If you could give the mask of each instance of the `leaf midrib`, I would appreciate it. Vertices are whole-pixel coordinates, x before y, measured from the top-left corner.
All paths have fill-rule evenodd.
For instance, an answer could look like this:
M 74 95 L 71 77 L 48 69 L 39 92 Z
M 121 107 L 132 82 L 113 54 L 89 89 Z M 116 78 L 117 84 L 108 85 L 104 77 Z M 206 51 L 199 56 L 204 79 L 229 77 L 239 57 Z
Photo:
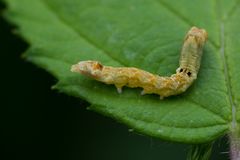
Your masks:
M 229 18 L 229 17 L 233 15 L 237 8 L 238 7 L 234 7 L 240 2 L 239 0 L 237 0 L 236 3 L 229 11 L 226 16 L 221 19 L 219 19 L 220 27 L 220 52 L 222 60 L 222 61 L 224 68 L 224 74 L 226 82 L 229 98 L 230 103 L 231 107 L 231 115 L 232 113 L 231 126 L 232 130 L 234 130 L 237 128 L 236 109 L 236 105 L 237 105 L 234 100 L 232 88 L 231 83 L 231 78 L 229 72 L 229 66 L 227 62 L 227 58 L 225 48 L 225 39 L 226 35 L 225 30 L 225 23 Z

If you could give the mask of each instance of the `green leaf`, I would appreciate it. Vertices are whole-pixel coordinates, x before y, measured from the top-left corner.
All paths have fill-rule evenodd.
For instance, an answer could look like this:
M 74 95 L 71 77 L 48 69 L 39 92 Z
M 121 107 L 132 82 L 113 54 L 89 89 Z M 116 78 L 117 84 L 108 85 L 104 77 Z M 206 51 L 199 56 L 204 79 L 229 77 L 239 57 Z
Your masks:
M 142 133 L 168 140 L 189 143 L 200 143 L 210 141 L 226 133 L 240 121 L 240 86 L 238 82 L 240 75 L 239 69 L 240 49 L 239 31 L 240 25 L 239 15 L 240 11 L 238 0 L 222 0 L 218 1 L 200 0 L 196 1 L 182 0 L 169 1 L 164 0 L 44 0 L 5 0 L 9 7 L 6 15 L 8 19 L 19 27 L 19 33 L 31 46 L 25 55 L 26 59 L 49 71 L 59 80 L 55 88 L 66 93 L 86 100 L 92 104 L 90 108 L 126 124 L 131 128 Z M 81 60 L 97 60 L 106 65 L 117 66 L 131 66 L 140 68 L 156 74 L 167 76 L 173 74 L 178 66 L 178 60 L 184 36 L 191 26 L 198 26 L 207 30 L 209 34 L 209 39 L 205 48 L 200 71 L 198 78 L 191 87 L 183 94 L 159 100 L 159 96 L 153 95 L 140 96 L 140 89 L 134 89 L 124 88 L 123 94 L 119 95 L 114 86 L 106 85 L 83 76 L 70 72 L 70 66 Z

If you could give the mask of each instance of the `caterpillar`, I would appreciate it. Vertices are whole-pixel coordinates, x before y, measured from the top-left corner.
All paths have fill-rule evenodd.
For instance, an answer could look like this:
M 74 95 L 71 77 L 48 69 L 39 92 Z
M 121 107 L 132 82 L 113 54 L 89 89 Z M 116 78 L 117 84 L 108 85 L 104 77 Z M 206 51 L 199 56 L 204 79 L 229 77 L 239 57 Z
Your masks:
M 160 99 L 173 95 L 176 95 L 185 92 L 193 82 L 197 79 L 197 75 L 200 67 L 201 59 L 203 51 L 203 47 L 207 39 L 208 35 L 204 29 L 200 29 L 196 27 L 192 27 L 186 34 L 181 52 L 179 63 L 179 68 L 176 69 L 176 73 L 168 77 L 164 77 L 150 73 L 146 71 L 137 68 L 131 67 L 119 67 L 103 66 L 100 62 L 96 61 L 81 61 L 71 67 L 71 71 L 79 73 L 91 77 L 96 80 L 108 84 L 113 84 L 116 86 L 118 93 L 122 93 L 122 87 L 125 86 L 133 88 L 138 87 L 143 88 L 141 95 L 148 94 L 156 94 L 160 95 Z

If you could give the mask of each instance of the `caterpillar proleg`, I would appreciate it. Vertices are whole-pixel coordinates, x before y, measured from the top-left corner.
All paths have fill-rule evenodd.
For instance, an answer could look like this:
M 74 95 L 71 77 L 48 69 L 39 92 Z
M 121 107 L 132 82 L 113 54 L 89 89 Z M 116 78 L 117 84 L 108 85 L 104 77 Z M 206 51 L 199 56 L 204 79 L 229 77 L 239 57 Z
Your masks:
M 103 66 L 100 62 L 96 61 L 81 61 L 71 67 L 71 71 L 80 73 L 91 77 L 98 81 L 108 84 L 114 84 L 116 87 L 118 92 L 121 93 L 123 85 L 132 88 L 139 87 L 143 88 L 142 94 L 152 94 L 152 93 L 160 95 L 160 99 L 173 95 L 179 94 L 187 90 L 197 77 L 197 74 L 200 67 L 201 59 L 204 45 L 207 39 L 207 33 L 204 29 L 200 29 L 196 27 L 192 27 L 188 32 L 185 37 L 184 42 L 181 53 L 179 63 L 179 68 L 177 68 L 176 73 L 168 77 L 164 77 L 150 73 L 146 71 L 137 68 L 131 67 L 119 67 Z

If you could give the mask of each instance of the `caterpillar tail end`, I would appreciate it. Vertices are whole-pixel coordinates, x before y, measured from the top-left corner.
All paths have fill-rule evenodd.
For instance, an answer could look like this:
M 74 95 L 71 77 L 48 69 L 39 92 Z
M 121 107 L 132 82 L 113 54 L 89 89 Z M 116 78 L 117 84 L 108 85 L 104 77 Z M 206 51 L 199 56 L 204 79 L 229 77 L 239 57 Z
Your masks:
M 71 68 L 71 72 L 80 72 L 78 65 L 79 64 L 74 64 L 76 65 L 72 65 Z
M 88 61 L 80 61 L 80 62 L 71 66 L 71 72 L 82 73 L 86 72 L 86 70 L 87 72 L 89 67 L 87 67 L 87 63 L 86 62 Z
M 95 78 L 95 79 L 98 78 L 98 77 L 101 72 L 103 68 L 103 67 L 99 62 L 95 61 L 80 61 L 80 62 L 71 66 L 71 72 L 81 73 L 82 74 Z

